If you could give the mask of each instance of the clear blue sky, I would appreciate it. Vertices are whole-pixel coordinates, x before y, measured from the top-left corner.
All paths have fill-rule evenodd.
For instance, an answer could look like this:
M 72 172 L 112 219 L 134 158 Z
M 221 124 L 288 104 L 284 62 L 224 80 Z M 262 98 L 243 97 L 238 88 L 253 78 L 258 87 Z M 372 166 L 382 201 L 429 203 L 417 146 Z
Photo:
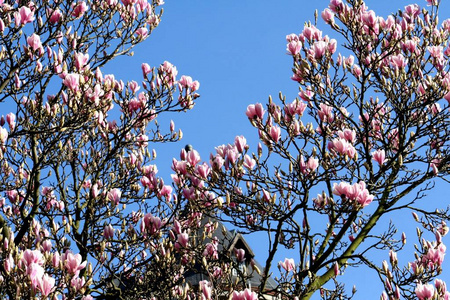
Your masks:
M 257 102 L 266 103 L 269 94 L 276 98 L 280 90 L 292 101 L 298 93 L 298 85 L 290 79 L 292 64 L 292 58 L 285 54 L 286 45 L 285 36 L 291 33 L 301 33 L 304 22 L 314 19 L 314 10 L 318 9 L 320 20 L 320 12 L 328 5 L 329 1 L 323 0 L 312 1 L 290 0 L 235 0 L 231 1 L 217 0 L 166 0 L 162 22 L 146 42 L 135 48 L 135 56 L 121 58 L 108 67 L 119 78 L 126 80 L 141 80 L 140 63 L 146 62 L 155 67 L 167 59 L 177 67 L 180 75 L 189 75 L 201 83 L 199 92 L 201 96 L 198 100 L 194 109 L 185 114 L 176 114 L 166 117 L 161 116 L 160 123 L 163 129 L 168 129 L 170 119 L 174 120 L 177 128 L 182 128 L 185 137 L 180 143 L 155 146 L 158 153 L 157 163 L 161 174 L 168 183 L 172 157 L 178 157 L 179 151 L 186 144 L 192 144 L 199 152 L 204 160 L 208 159 L 215 146 L 233 142 L 235 135 L 245 135 L 253 151 L 257 144 L 257 132 L 250 125 L 245 114 L 246 106 Z M 413 2 L 401 0 L 367 1 L 368 7 L 384 17 Z M 369 277 L 361 276 L 357 273 L 351 273 L 358 277 L 358 293 L 356 299 L 370 298 L 378 299 L 382 287 L 371 289 L 373 283 Z M 434 191 L 430 198 L 443 199 L 441 206 L 448 206 L 448 197 L 444 197 L 444 189 Z M 444 0 L 441 9 L 441 20 L 450 16 L 450 1 Z M 265 258 L 265 251 L 255 248 L 257 259 L 262 263 Z M 417 3 L 422 7 L 426 6 L 426 0 L 421 0 Z M 319 19 L 319 28 L 328 29 Z M 449 284 L 450 277 L 446 276 Z M 409 241 L 414 240 L 411 235 Z

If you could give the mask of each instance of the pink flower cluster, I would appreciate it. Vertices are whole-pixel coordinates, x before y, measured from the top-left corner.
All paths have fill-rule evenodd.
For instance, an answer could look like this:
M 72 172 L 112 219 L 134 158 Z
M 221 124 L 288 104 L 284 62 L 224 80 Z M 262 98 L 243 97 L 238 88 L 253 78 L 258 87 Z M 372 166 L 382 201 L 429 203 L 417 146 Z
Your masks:
M 328 36 L 322 37 L 322 32 L 313 25 L 307 24 L 309 25 L 305 25 L 303 32 L 299 35 L 291 34 L 286 37 L 287 43 L 287 54 L 294 56 L 299 56 L 299 55 L 303 46 L 307 55 L 308 60 L 312 61 L 316 61 L 321 59 L 325 56 L 329 55 L 330 56 L 336 52 L 337 42 L 334 38 L 330 40 Z M 324 13 L 329 23 L 331 21 L 332 17 L 329 13 Z M 310 46 L 308 50 L 307 46 L 307 42 Z
M 347 156 L 352 159 L 356 158 L 357 152 L 354 146 L 352 145 L 355 143 L 356 139 L 356 134 L 354 130 L 346 129 L 343 131 L 338 131 L 338 137 L 333 139 L 333 140 L 328 143 L 328 149 L 335 153 L 337 153 L 341 155 Z
M 210 165 L 214 168 L 220 169 L 224 166 L 227 170 L 234 166 L 238 160 L 241 155 L 236 145 L 243 141 L 239 141 L 238 143 L 233 144 L 223 145 L 216 147 L 216 155 L 211 155 L 210 160 Z M 247 163 L 250 168 L 253 164 L 253 161 L 248 156 Z M 241 150 L 247 146 L 240 145 Z
M 450 293 L 447 289 L 446 284 L 443 280 L 437 279 L 436 279 L 434 283 L 434 285 L 430 283 L 423 284 L 420 282 L 418 282 L 415 289 L 415 293 L 418 299 L 421 300 L 427 300 L 436 299 L 449 300 L 450 298 Z
M 353 205 L 355 209 L 359 209 L 364 207 L 370 204 L 374 200 L 374 196 L 370 194 L 366 187 L 365 182 L 361 181 L 352 185 L 348 183 L 344 182 L 337 184 L 335 183 L 333 186 L 333 194 L 346 199 L 349 203 Z
M 446 246 L 442 243 L 441 243 L 437 245 L 435 243 L 427 242 L 427 246 L 428 250 L 426 254 L 421 258 L 420 265 L 424 266 L 430 269 L 441 266 L 444 260 L 444 258 L 446 250 Z
M 158 217 L 157 216 L 153 216 L 151 213 L 147 213 L 143 218 L 140 228 L 141 232 L 145 235 L 151 236 L 158 235 L 162 226 L 164 226 L 165 222 L 163 221 Z
M 18 263 L 18 267 L 25 270 L 25 273 L 28 275 L 31 282 L 31 287 L 39 292 L 46 297 L 54 290 L 56 280 L 48 274 L 46 274 L 44 269 L 46 262 L 46 256 L 43 255 L 40 250 L 32 250 L 28 249 L 22 252 L 22 257 Z M 73 276 L 72 282 L 79 281 L 84 285 L 84 279 L 77 278 L 80 270 L 84 269 L 87 263 L 86 261 L 82 262 L 81 254 L 74 254 L 69 250 L 67 250 L 60 259 L 59 255 L 57 252 L 52 255 L 52 263 L 53 267 L 58 268 L 61 260 L 64 268 L 67 273 Z M 13 261 L 11 254 L 5 262 L 4 266 L 6 271 L 11 272 Z

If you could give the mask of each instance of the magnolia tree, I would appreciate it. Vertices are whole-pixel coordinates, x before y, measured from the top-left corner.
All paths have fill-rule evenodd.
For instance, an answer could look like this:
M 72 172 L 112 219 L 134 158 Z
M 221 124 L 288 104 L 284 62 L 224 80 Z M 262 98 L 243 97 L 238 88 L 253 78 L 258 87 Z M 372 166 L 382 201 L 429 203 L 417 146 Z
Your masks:
M 336 53 L 339 44 L 308 22 L 300 35 L 289 35 L 287 50 L 294 60 L 293 79 L 299 83 L 299 98 L 289 103 L 281 94 L 279 101 L 248 106 L 246 114 L 262 140 L 255 153 L 251 153 L 244 137 L 238 136 L 233 144 L 219 146 L 208 162 L 202 162 L 197 151 L 187 147 L 173 163 L 172 186 L 158 177 L 151 143 L 177 141 L 182 135 L 171 121 L 167 133 L 161 132 L 156 118 L 160 113 L 191 110 L 200 84 L 187 76 L 177 77 L 177 69 L 167 61 L 155 68 L 142 64 L 142 81 L 124 83 L 111 74 L 102 74 L 102 67 L 117 56 L 131 53 L 131 47 L 146 39 L 161 19 L 160 1 L 135 0 L 83 1 L 0 1 L 0 97 L 4 115 L 0 120 L 0 161 L 2 176 L 0 184 L 0 297 L 7 299 L 252 299 L 268 297 L 308 299 L 315 293 L 326 299 L 349 298 L 354 294 L 343 286 L 344 270 L 365 264 L 383 284 L 382 299 L 448 299 L 445 283 L 439 278 L 446 248 L 441 237 L 447 233 L 448 210 L 430 208 L 422 202 L 436 179 L 448 180 L 450 76 L 448 72 L 450 21 L 437 22 L 439 3 L 428 1 L 429 11 L 414 4 L 387 18 L 378 17 L 360 1 L 333 0 L 321 16 L 343 43 L 340 54 Z M 245 233 L 266 232 L 269 240 L 268 259 L 260 269 L 242 249 L 229 250 L 230 241 L 218 240 L 219 220 L 230 223 Z M 418 225 L 417 240 L 396 231 L 396 224 L 378 224 L 398 211 L 412 212 Z M 295 256 L 279 262 L 275 259 L 282 248 L 295 249 Z M 246 281 L 258 272 L 261 280 L 258 290 L 246 288 Z M 269 275 L 278 267 L 281 272 L 275 287 Z M 375 250 L 384 250 L 385 259 L 373 256 Z
M 102 67 L 117 56 L 129 54 L 132 47 L 145 40 L 160 21 L 162 1 L 68 1 L 0 1 L 0 100 L 4 114 L 0 121 L 0 163 L 1 167 L 0 200 L 0 298 L 5 299 L 130 299 L 154 296 L 163 299 L 170 298 L 182 280 L 182 273 L 190 269 L 182 248 L 188 242 L 184 228 L 197 226 L 199 216 L 184 212 L 172 200 L 172 187 L 156 176 L 158 169 L 150 163 L 156 154 L 149 150 L 149 143 L 175 141 L 181 138 L 181 131 L 176 133 L 173 122 L 167 125 L 167 133 L 161 133 L 156 119 L 159 113 L 190 110 L 193 106 L 199 83 L 186 76 L 177 77 L 177 69 L 168 62 L 154 68 L 142 63 L 142 84 L 135 81 L 124 83 L 112 74 L 102 74 Z M 176 245 L 168 238 L 170 230 L 181 241 Z
M 426 196 L 437 181 L 449 182 L 450 89 L 449 56 L 450 19 L 438 22 L 439 1 L 428 0 L 425 9 L 413 4 L 386 18 L 377 15 L 360 0 L 332 0 L 321 16 L 335 39 L 326 35 L 313 24 L 306 23 L 302 33 L 287 35 L 287 54 L 293 57 L 293 80 L 299 84 L 299 97 L 291 102 L 280 94 L 279 101 L 249 105 L 246 114 L 250 122 L 258 131 L 260 142 L 255 152 L 250 152 L 244 136 L 237 136 L 233 144 L 218 146 L 208 162 L 202 164 L 196 150 L 182 151 L 181 159 L 173 161 L 174 179 L 179 199 L 185 198 L 199 210 L 203 210 L 247 233 L 266 232 L 268 239 L 268 257 L 260 273 L 262 278 L 258 293 L 246 290 L 247 295 L 235 293 L 236 299 L 256 299 L 268 294 L 282 298 L 309 299 L 315 293 L 325 299 L 350 299 L 356 291 L 344 287 L 344 270 L 361 265 L 363 273 L 371 271 L 384 288 L 379 290 L 382 299 L 450 299 L 445 282 L 439 278 L 446 249 L 442 238 L 448 231 L 449 210 L 441 200 L 443 208 L 429 207 Z M 211 275 L 203 290 L 203 300 L 220 296 L 221 276 L 214 276 L 215 263 L 207 261 L 205 265 Z M 405 228 L 395 222 L 401 212 L 418 225 L 417 236 L 406 238 Z M 277 287 L 269 291 L 266 284 L 277 265 L 280 271 Z M 279 262 L 275 258 L 282 249 L 295 249 L 293 257 Z M 246 278 L 243 273 L 236 285 L 244 286 Z

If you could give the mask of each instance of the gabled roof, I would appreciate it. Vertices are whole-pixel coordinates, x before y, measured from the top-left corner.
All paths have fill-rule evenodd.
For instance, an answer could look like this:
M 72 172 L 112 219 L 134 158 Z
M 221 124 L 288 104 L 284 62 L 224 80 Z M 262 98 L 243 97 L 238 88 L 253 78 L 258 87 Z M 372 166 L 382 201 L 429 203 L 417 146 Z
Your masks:
M 217 238 L 219 242 L 218 249 L 219 253 L 228 252 L 230 257 L 234 255 L 233 253 L 235 249 L 241 249 L 245 250 L 245 260 L 248 273 L 252 275 L 247 282 L 247 284 L 254 288 L 259 287 L 262 277 L 255 269 L 257 268 L 262 272 L 264 268 L 254 259 L 255 255 L 249 244 L 248 244 L 243 235 L 235 230 L 228 230 L 223 224 L 223 223 L 215 219 L 207 218 L 202 219 L 202 225 L 205 225 L 211 221 L 219 223 L 217 227 L 212 234 L 212 238 Z M 193 285 L 198 285 L 198 282 L 204 280 L 208 280 L 208 276 L 199 272 L 195 274 L 186 274 L 185 277 L 188 282 Z M 276 290 L 277 284 L 273 278 L 269 277 L 266 284 L 265 290 Z M 206 238 L 204 243 L 209 243 L 212 239 Z M 202 235 L 203 231 L 198 234 Z M 206 226 L 202 226 L 203 229 Z

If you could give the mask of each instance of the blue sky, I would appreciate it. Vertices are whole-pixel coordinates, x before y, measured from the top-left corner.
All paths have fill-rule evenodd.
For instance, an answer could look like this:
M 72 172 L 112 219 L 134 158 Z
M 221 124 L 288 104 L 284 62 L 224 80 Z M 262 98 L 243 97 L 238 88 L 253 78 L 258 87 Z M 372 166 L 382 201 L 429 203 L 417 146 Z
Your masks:
M 258 102 L 265 103 L 271 94 L 275 99 L 281 90 L 288 100 L 293 100 L 298 92 L 298 85 L 290 79 L 292 63 L 291 57 L 285 54 L 286 44 L 285 38 L 287 34 L 301 32 L 306 21 L 314 19 L 314 10 L 318 9 L 320 20 L 320 12 L 329 5 L 327 0 L 308 1 L 292 0 L 271 1 L 267 0 L 242 0 L 238 1 L 210 0 L 166 0 L 161 24 L 147 41 L 135 48 L 135 55 L 131 57 L 122 57 L 110 65 L 105 71 L 115 72 L 116 77 L 125 80 L 141 80 L 140 64 L 146 62 L 155 67 L 167 59 L 177 67 L 180 75 L 189 75 L 201 83 L 199 92 L 201 96 L 193 109 L 185 114 L 176 114 L 161 117 L 159 122 L 162 128 L 168 130 L 170 118 L 174 120 L 177 128 L 183 129 L 184 137 L 180 143 L 154 146 L 158 153 L 157 163 L 161 174 L 168 183 L 172 157 L 178 157 L 179 151 L 187 144 L 192 144 L 204 160 L 208 160 L 209 154 L 218 145 L 232 143 L 236 135 L 245 135 L 253 151 L 257 146 L 257 132 L 250 125 L 245 114 L 246 107 L 250 104 Z M 413 2 L 401 0 L 391 1 L 384 0 L 376 1 L 367 1 L 367 5 L 379 15 L 385 17 L 390 13 L 401 9 Z M 358 281 L 358 299 L 369 290 L 373 283 L 369 277 L 359 276 Z M 449 205 L 442 189 L 433 192 L 430 197 L 435 199 L 444 199 L 440 206 Z M 444 0 L 441 9 L 441 18 L 450 17 L 450 1 Z M 255 248 L 257 259 L 262 263 L 266 252 Z M 371 291 L 376 293 L 369 298 L 378 298 L 382 288 Z M 329 30 L 319 19 L 319 28 Z M 426 0 L 417 2 L 421 7 L 426 6 Z

